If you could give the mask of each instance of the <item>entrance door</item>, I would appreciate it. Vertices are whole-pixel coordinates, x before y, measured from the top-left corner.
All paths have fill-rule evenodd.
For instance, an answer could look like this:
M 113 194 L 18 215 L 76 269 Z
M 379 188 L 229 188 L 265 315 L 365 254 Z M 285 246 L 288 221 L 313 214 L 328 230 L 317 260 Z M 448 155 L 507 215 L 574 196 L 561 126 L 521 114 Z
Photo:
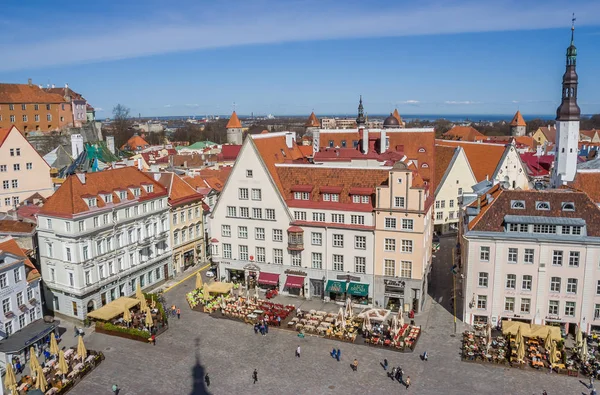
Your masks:
M 311 296 L 319 297 L 323 297 L 324 293 L 324 282 L 321 280 L 315 280 L 311 279 L 310 281 L 311 287 Z
M 165 264 L 163 268 L 164 274 L 164 278 L 167 279 L 169 278 L 168 264 Z
M 92 300 L 90 300 L 87 304 L 87 313 L 88 313 L 92 312 L 95 308 L 95 302 Z

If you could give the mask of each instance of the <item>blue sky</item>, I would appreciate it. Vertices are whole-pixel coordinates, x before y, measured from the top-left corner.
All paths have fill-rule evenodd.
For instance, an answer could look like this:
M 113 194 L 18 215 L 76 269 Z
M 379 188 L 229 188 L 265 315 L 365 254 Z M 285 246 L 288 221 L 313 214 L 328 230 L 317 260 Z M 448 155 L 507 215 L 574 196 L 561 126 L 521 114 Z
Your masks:
M 68 85 L 85 96 L 98 110 L 98 117 L 107 117 L 116 103 L 126 104 L 136 116 L 230 114 L 234 101 L 239 114 L 308 114 L 355 113 L 359 94 L 363 95 L 366 112 L 381 115 L 398 107 L 401 114 L 512 114 L 518 109 L 527 114 L 553 114 L 560 99 L 560 86 L 570 34 L 571 12 L 577 14 L 576 44 L 578 48 L 579 100 L 583 113 L 600 113 L 600 2 L 594 0 L 498 1 L 445 0 L 398 1 L 257 0 L 251 1 L 168 1 L 149 0 L 76 2 L 31 0 L 24 2 L 14 0 L 2 6 L 0 25 L 6 40 L 0 43 L 0 82 L 26 82 L 29 77 L 37 84 Z

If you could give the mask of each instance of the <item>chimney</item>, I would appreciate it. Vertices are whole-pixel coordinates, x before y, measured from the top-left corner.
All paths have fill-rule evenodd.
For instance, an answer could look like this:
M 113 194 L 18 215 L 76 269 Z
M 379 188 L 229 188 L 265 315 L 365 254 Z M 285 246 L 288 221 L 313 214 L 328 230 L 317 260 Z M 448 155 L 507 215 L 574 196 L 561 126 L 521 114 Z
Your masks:
M 169 168 L 170 166 L 172 169 L 174 161 L 174 157 L 173 155 L 169 155 L 168 160 L 169 164 Z
M 115 140 L 114 136 L 108 136 L 107 135 L 106 140 L 107 147 L 111 153 L 115 154 Z
M 68 83 L 65 83 L 65 88 L 68 89 L 69 87 Z
M 287 148 L 291 149 L 293 147 L 293 143 L 295 140 L 296 139 L 295 132 L 285 132 L 285 139 Z
M 77 158 L 83 151 L 84 142 L 83 141 L 83 136 L 80 134 L 73 134 L 72 136 L 71 134 L 72 155 L 73 158 Z
M 51 88 L 55 88 L 55 84 L 53 84 L 52 83 Z
M 32 80 L 30 77 L 28 80 L 28 86 L 32 86 Z
M 137 159 L 137 166 L 139 171 L 143 170 L 143 168 L 142 159 L 140 158 Z
M 382 129 L 380 135 L 380 154 L 383 154 L 386 150 L 387 146 L 386 142 L 387 138 L 386 131 Z
M 86 183 L 86 174 L 84 173 L 76 173 L 76 175 L 80 181 L 81 183 L 85 185 Z
M 312 133 L 312 138 L 313 138 L 312 142 L 313 148 L 313 157 L 315 153 L 319 152 L 320 148 L 320 131 L 318 130 L 314 130 Z
M 368 152 L 368 131 L 364 129 L 364 127 L 359 129 L 359 136 L 362 132 L 362 150 L 363 154 L 367 154 Z

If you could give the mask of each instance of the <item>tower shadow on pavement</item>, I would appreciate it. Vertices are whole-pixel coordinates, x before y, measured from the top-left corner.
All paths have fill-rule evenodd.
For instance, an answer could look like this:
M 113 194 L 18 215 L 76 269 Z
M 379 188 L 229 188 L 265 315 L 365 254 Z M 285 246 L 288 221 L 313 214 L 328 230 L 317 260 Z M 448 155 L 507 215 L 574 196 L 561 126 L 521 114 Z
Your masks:
M 209 395 L 210 393 L 207 388 L 204 380 L 206 372 L 205 368 L 203 366 L 200 362 L 199 356 L 198 354 L 199 338 L 195 338 L 195 352 L 196 360 L 194 365 L 192 368 L 193 383 L 193 387 L 190 395 Z

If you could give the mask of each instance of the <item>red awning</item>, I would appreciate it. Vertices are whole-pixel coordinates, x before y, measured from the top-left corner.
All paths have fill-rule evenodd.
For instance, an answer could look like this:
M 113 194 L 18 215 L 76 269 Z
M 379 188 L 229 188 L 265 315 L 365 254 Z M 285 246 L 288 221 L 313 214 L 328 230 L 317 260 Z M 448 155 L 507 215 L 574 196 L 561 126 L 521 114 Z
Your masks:
M 271 285 L 277 285 L 279 281 L 279 274 L 263 272 L 259 273 L 258 283 L 262 284 Z
M 283 287 L 292 288 L 303 288 L 304 284 L 304 277 L 289 275 L 288 275 L 286 279 L 285 286 Z

